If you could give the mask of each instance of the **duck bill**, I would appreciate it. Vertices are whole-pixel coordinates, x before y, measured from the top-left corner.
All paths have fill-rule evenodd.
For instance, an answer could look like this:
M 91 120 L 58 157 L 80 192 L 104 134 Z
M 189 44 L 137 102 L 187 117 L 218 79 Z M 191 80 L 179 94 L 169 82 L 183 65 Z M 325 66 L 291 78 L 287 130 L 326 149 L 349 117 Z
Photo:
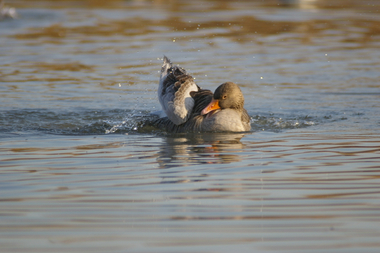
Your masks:
M 201 115 L 205 115 L 212 111 L 219 109 L 221 109 L 219 105 L 219 100 L 214 100 L 216 99 L 212 98 L 212 101 L 202 110 Z

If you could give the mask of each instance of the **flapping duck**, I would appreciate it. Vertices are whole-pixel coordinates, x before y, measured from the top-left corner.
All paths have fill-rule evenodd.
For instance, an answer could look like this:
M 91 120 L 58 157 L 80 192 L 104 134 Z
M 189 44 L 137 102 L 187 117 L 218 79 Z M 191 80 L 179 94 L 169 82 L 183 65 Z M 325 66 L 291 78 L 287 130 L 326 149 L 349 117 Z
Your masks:
M 166 116 L 155 121 L 154 125 L 157 127 L 173 133 L 192 132 L 243 132 L 251 130 L 250 118 L 247 112 L 244 108 L 244 98 L 239 86 L 232 82 L 227 82 L 222 84 L 215 90 L 214 94 L 209 90 L 200 88 L 194 81 L 193 77 L 187 74 L 186 70 L 178 66 L 174 66 L 169 59 L 165 56 L 161 72 L 158 91 L 158 97 L 163 110 Z

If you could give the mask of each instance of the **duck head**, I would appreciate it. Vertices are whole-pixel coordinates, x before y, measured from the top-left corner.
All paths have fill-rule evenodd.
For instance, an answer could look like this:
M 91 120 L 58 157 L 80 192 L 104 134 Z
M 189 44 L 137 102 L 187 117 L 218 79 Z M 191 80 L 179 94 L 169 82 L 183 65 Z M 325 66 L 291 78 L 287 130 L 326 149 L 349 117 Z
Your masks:
M 231 109 L 242 110 L 244 106 L 244 98 L 239 86 L 232 82 L 227 82 L 222 84 L 215 90 L 215 91 L 211 102 L 202 110 L 201 115 L 205 115 L 211 112 L 213 112 L 217 110 L 230 108 Z

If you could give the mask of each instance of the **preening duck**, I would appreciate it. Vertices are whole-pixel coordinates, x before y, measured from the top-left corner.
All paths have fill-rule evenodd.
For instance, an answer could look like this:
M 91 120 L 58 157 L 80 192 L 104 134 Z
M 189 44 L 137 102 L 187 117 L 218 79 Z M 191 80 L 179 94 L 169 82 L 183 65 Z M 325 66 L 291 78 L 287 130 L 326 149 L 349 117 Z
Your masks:
M 157 127 L 173 133 L 190 132 L 243 132 L 251 130 L 250 118 L 247 112 L 244 108 L 244 97 L 238 85 L 232 82 L 227 82 L 222 84 L 216 89 L 214 95 L 210 90 L 202 89 L 194 82 L 194 78 L 187 74 L 186 70 L 178 66 L 173 66 L 169 59 L 165 56 L 163 60 L 164 62 L 161 71 L 158 92 L 158 97 L 163 110 L 167 116 L 157 120 L 153 123 Z

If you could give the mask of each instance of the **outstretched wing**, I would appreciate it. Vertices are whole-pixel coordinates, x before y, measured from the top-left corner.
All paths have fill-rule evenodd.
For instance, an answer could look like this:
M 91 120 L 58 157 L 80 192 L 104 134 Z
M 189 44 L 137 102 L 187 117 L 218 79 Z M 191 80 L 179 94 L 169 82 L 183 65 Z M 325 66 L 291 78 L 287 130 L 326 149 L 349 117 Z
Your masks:
M 161 74 L 159 86 L 158 93 L 159 100 L 164 111 L 168 118 L 176 125 L 180 125 L 186 122 L 190 116 L 192 112 L 194 105 L 194 100 L 190 93 L 199 90 L 199 88 L 194 81 L 193 77 L 187 74 L 185 69 L 178 66 L 173 66 L 169 59 L 165 55 L 163 65 L 161 70 Z

